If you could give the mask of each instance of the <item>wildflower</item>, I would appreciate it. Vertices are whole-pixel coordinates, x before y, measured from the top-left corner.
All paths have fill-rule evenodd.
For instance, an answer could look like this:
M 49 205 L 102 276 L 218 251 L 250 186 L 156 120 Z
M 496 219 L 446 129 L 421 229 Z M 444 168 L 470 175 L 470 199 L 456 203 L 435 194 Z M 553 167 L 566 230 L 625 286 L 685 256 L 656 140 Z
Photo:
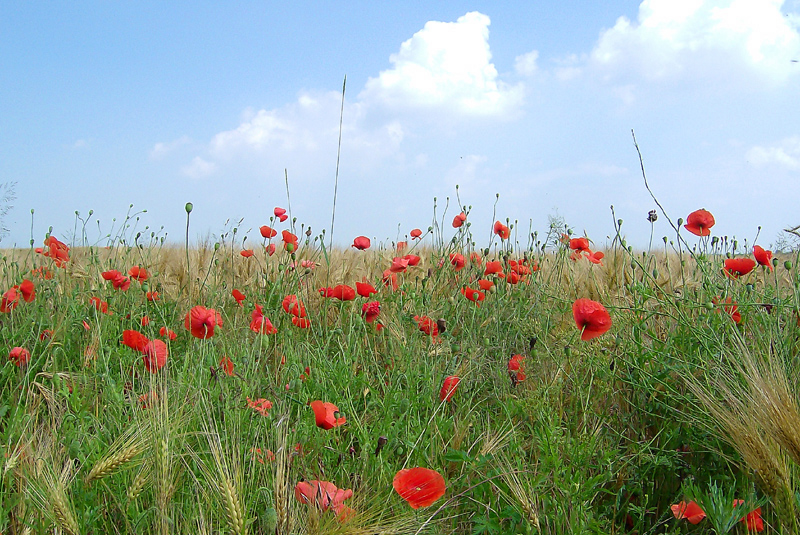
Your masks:
M 44 329 L 40 334 L 39 337 L 40 341 L 44 341 L 47 340 L 52 339 L 53 335 L 54 334 L 52 330 L 48 329 Z
M 464 268 L 466 262 L 464 256 L 460 254 L 456 253 L 451 253 L 449 256 L 451 264 L 455 267 L 455 271 L 458 271 Z
M 526 376 L 524 372 L 524 365 L 525 357 L 518 354 L 512 356 L 509 361 L 507 366 L 508 372 L 512 379 L 512 385 L 516 387 L 516 384 L 525 380 Z
M 392 291 L 397 291 L 399 287 L 398 283 L 397 274 L 390 269 L 386 269 L 382 274 L 382 281 L 387 288 L 391 288 Z
M 245 294 L 244 294 L 239 290 L 234 288 L 232 291 L 232 296 L 240 307 L 244 306 L 243 305 L 243 302 L 246 298 Z
M 497 235 L 503 240 L 509 239 L 510 235 L 510 231 L 509 227 L 503 224 L 499 221 L 496 221 L 493 228 L 493 232 Z
M 157 393 L 152 391 L 139 395 L 138 400 L 142 409 L 148 409 L 152 407 L 159 399 Z
M 30 352 L 26 349 L 22 347 L 15 347 L 10 350 L 8 357 L 10 361 L 14 363 L 18 367 L 25 367 L 30 360 Z
M 761 517 L 761 508 L 759 507 L 750 512 L 740 520 L 740 522 L 746 523 L 747 532 L 760 532 L 764 531 L 763 519 Z M 734 508 L 744 503 L 745 500 L 737 499 L 734 502 Z
M 467 216 L 464 212 L 462 212 L 454 217 L 452 224 L 453 228 L 459 228 L 463 225 L 466 220 Z
M 397 252 L 401 252 L 405 250 L 406 249 L 408 245 L 406 241 L 398 241 L 396 245 L 396 250 Z
M 470 255 L 470 261 L 471 263 L 480 265 L 482 263 L 482 259 L 480 255 L 476 252 L 472 252 Z
M 601 303 L 583 298 L 576 300 L 573 304 L 573 315 L 578 329 L 581 330 L 581 340 L 586 341 L 597 337 L 608 331 L 612 325 L 612 321 L 607 311 Z
M 35 287 L 32 281 L 24 279 L 22 283 L 15 287 L 21 293 L 22 297 L 25 302 L 32 302 L 35 298 Z
M 15 286 L 11 288 L 2 295 L 2 300 L 0 300 L 0 312 L 7 313 L 14 309 L 18 306 L 19 302 L 19 295 Z
M 282 208 L 278 207 L 275 207 L 273 212 L 275 216 L 279 218 L 280 222 L 284 222 L 288 217 L 286 214 L 286 210 Z
M 479 279 L 478 284 L 480 288 L 483 292 L 488 292 L 492 291 L 495 287 L 495 285 L 493 281 L 483 279 Z
M 263 314 L 263 309 L 260 305 L 256 304 L 251 316 L 250 329 L 254 332 L 268 335 L 277 333 L 277 329 L 273 325 L 269 319 Z
M 310 328 L 311 322 L 308 318 L 293 316 L 292 319 L 292 324 L 299 328 L 305 329 Z
M 282 236 L 284 244 L 284 248 L 287 252 L 292 253 L 296 251 L 298 247 L 298 237 L 286 229 L 282 231 Z
M 690 232 L 698 236 L 706 236 L 710 235 L 710 228 L 714 226 L 715 220 L 712 214 L 704 209 L 700 209 L 693 212 L 688 215 L 686 225 L 683 226 Z
M 302 268 L 309 269 L 313 270 L 313 269 L 319 265 L 319 264 L 313 261 L 313 260 L 303 259 L 300 264 Z
M 123 338 L 120 343 L 142 353 L 149 342 L 147 337 L 135 330 L 123 330 Z
M 584 252 L 591 253 L 589 246 L 588 238 L 584 237 L 570 239 L 568 243 L 570 248 L 578 253 L 582 253 Z
M 315 421 L 317 426 L 327 430 L 340 426 L 347 422 L 345 416 L 339 416 L 339 410 L 337 406 L 331 403 L 318 400 L 310 402 L 310 404 L 315 416 Z
M 31 271 L 32 276 L 34 276 L 46 280 L 52 279 L 54 275 L 52 271 L 42 266 Z
M 444 495 L 446 488 L 443 476 L 436 471 L 420 467 L 404 469 L 397 472 L 393 480 L 393 488 L 413 509 L 417 509 L 421 507 L 427 507 L 431 505 Z
M 130 285 L 130 279 L 118 271 L 116 270 L 109 270 L 101 273 L 102 278 L 108 281 L 112 281 L 112 285 L 115 290 L 120 290 L 125 291 L 129 289 Z
M 157 291 L 147 291 L 146 294 L 146 298 L 147 300 L 152 302 L 160 300 L 159 292 Z
M 731 258 L 725 260 L 723 271 L 727 277 L 734 278 L 734 279 L 747 274 L 755 268 L 756 262 L 749 258 Z
M 146 369 L 152 373 L 158 372 L 166 363 L 168 352 L 165 342 L 159 339 L 154 339 L 146 345 L 143 351 L 143 361 Z
M 427 316 L 421 316 L 415 315 L 414 318 L 418 325 L 419 330 L 430 336 L 435 337 L 439 335 L 439 331 L 437 323 L 434 320 Z
M 355 238 L 353 244 L 350 246 L 360 250 L 364 250 L 369 249 L 371 243 L 369 238 L 365 236 L 360 236 Z
M 69 261 L 69 247 L 57 239 L 53 236 L 49 236 L 44 243 L 48 248 L 47 252 L 37 249 L 37 252 L 39 252 L 45 256 L 53 259 L 57 267 L 65 268 L 65 263 Z
M 413 254 L 409 254 L 402 257 L 403 259 L 408 261 L 408 265 L 409 267 L 413 266 L 417 266 L 420 262 L 421 261 L 421 257 Z
M 95 307 L 100 313 L 108 314 L 108 303 L 99 299 L 98 297 L 90 297 L 89 303 Z
M 440 391 L 439 397 L 441 402 L 450 401 L 455 393 L 457 387 L 460 382 L 460 378 L 455 376 L 447 376 L 444 381 Z
M 148 326 L 150 324 L 150 320 L 148 316 L 147 317 L 146 315 L 142 317 L 140 321 L 141 326 L 144 327 Z
M 241 250 L 240 254 L 242 257 L 249 258 L 253 256 L 254 255 L 254 251 L 251 249 Z
M 713 304 L 718 304 L 721 302 L 723 306 L 723 310 L 728 313 L 733 321 L 738 324 L 741 322 L 741 315 L 738 309 L 737 303 L 729 297 L 723 301 L 720 297 L 716 297 L 712 299 Z
M 282 306 L 285 312 L 297 317 L 301 318 L 306 316 L 306 310 L 304 306 L 297 296 L 293 294 L 291 294 L 284 297 L 282 301 Z
M 273 242 L 266 247 L 265 246 L 265 250 L 269 256 L 273 256 L 275 254 L 276 250 L 276 246 Z
M 219 367 L 226 375 L 231 376 L 235 376 L 234 369 L 234 363 L 227 356 L 223 356 L 219 363 Z
M 467 287 L 461 289 L 461 293 L 469 300 L 473 302 L 478 306 L 479 306 L 481 300 L 482 302 L 485 298 L 485 294 L 481 291 L 480 291 Z
M 320 294 L 324 297 L 335 298 L 343 301 L 347 301 L 355 299 L 356 291 L 351 287 L 347 285 L 338 285 L 332 288 L 320 288 Z
M 221 315 L 214 309 L 208 309 L 202 306 L 197 305 L 188 312 L 185 318 L 185 328 L 190 331 L 193 336 L 197 338 L 204 339 L 210 338 L 214 335 L 215 327 L 220 326 L 223 324 Z
M 764 250 L 761 246 L 755 245 L 753 249 L 753 253 L 758 265 L 767 266 L 771 272 L 773 268 L 771 261 L 772 259 L 772 250 Z
M 260 398 L 256 400 L 252 400 L 247 396 L 247 403 L 248 407 L 259 413 L 263 416 L 267 416 L 269 415 L 267 411 L 273 408 L 272 402 L 264 398 Z
M 373 323 L 376 319 L 380 312 L 380 303 L 377 301 L 373 301 L 362 304 L 362 313 L 367 323 Z
M 147 270 L 138 266 L 134 266 L 128 271 L 128 276 L 132 279 L 142 282 L 146 281 L 149 277 L 149 274 Z
M 392 260 L 392 264 L 388 270 L 393 273 L 405 272 L 409 264 L 408 258 L 397 257 Z
M 421 229 L 415 228 L 410 233 L 411 238 L 412 236 L 412 240 L 417 239 L 421 239 L 422 233 Z
M 697 524 L 707 516 L 697 503 L 693 501 L 687 502 L 682 501 L 678 504 L 671 505 L 671 509 L 676 519 L 687 519 L 692 524 Z
M 487 262 L 484 274 L 486 276 L 494 274 L 499 276 L 503 276 L 503 270 L 502 265 L 500 261 L 494 260 L 496 261 L 491 261 Z
M 516 284 L 520 281 L 521 277 L 516 271 L 510 271 L 506 277 L 506 281 L 510 284 Z
M 588 255 L 587 254 L 587 259 L 591 262 L 595 264 L 602 265 L 602 258 L 604 257 L 604 253 L 599 251 L 595 252 L 593 252 Z
M 365 298 L 369 298 L 371 294 L 376 294 L 377 290 L 368 282 L 356 282 L 356 293 L 360 296 Z
M 277 231 L 268 226 L 265 225 L 260 227 L 260 232 L 263 238 L 270 239 L 277 235 Z
M 353 493 L 352 489 L 338 489 L 333 483 L 325 481 L 312 480 L 298 482 L 295 488 L 295 497 L 300 503 L 314 505 L 319 507 L 324 512 L 331 508 L 337 515 L 339 521 L 346 521 L 354 512 L 352 509 L 344 505 L 344 501 L 352 497 Z
M 167 328 L 168 327 L 161 327 L 159 331 L 159 335 L 163 337 L 169 338 L 170 340 L 174 340 L 177 338 L 177 334 L 173 331 L 172 330 Z

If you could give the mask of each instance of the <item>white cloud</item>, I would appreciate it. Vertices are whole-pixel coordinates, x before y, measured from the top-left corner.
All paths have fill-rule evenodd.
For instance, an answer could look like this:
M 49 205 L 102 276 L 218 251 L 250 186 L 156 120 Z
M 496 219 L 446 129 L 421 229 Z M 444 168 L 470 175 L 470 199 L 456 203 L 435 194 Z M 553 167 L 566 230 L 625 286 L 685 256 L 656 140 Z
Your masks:
M 759 167 L 772 165 L 784 168 L 791 171 L 800 171 L 800 136 L 794 136 L 782 140 L 779 144 L 770 147 L 754 146 L 746 154 L 747 159 L 754 165 Z
M 423 28 L 402 44 L 398 53 L 389 56 L 393 67 L 368 80 L 364 90 L 359 97 L 367 102 L 375 102 L 391 108 L 410 109 L 437 109 L 475 116 L 495 116 L 507 114 L 521 104 L 523 91 L 521 86 L 510 87 L 498 79 L 498 73 L 491 59 L 491 53 L 488 41 L 490 18 L 478 12 L 470 12 L 452 22 L 428 21 Z
M 212 174 L 216 171 L 217 167 L 215 163 L 207 161 L 198 156 L 193 159 L 191 163 L 182 167 L 181 172 L 186 176 L 193 179 L 199 179 L 204 178 Z
M 86 148 L 88 144 L 87 140 L 83 139 L 78 139 L 72 146 L 73 151 L 74 150 L 78 150 Z
M 171 142 L 159 142 L 154 145 L 149 154 L 149 158 L 152 160 L 158 160 L 163 158 L 178 148 L 191 142 L 188 136 L 183 136 Z
M 800 56 L 800 39 L 796 18 L 787 16 L 781 10 L 784 0 L 645 0 L 640 4 L 637 23 L 620 16 L 614 27 L 603 32 L 589 59 L 590 64 L 608 76 L 624 76 L 632 71 L 648 79 L 655 80 L 684 76 L 711 78 L 728 77 L 733 73 L 755 74 L 768 81 L 781 82 L 798 70 L 792 68 L 791 60 Z
M 532 76 L 538 69 L 537 61 L 539 56 L 539 52 L 535 50 L 530 52 L 520 55 L 515 58 L 514 68 L 517 73 L 523 76 Z

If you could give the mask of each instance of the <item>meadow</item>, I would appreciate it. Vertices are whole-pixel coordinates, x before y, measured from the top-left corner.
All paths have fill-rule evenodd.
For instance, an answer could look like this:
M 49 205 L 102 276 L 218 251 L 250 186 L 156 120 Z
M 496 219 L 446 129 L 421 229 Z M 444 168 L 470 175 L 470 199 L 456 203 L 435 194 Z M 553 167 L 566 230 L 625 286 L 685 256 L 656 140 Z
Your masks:
M 204 243 L 188 243 L 191 206 L 187 204 L 187 239 L 181 247 L 127 219 L 116 234 L 89 245 L 78 231 L 72 240 L 49 235 L 26 250 L 3 250 L 0 320 L 4 356 L 0 376 L 0 533 L 252 533 L 256 534 L 747 533 L 796 533 L 800 531 L 800 428 L 798 356 L 800 293 L 797 253 L 774 254 L 748 242 L 714 236 L 712 215 L 701 209 L 672 224 L 676 232 L 639 251 L 625 243 L 623 221 L 615 221 L 610 243 L 598 244 L 561 223 L 533 234 L 510 222 L 471 222 L 468 211 L 439 218 L 394 243 L 375 244 L 360 236 L 347 248 L 330 248 L 325 233 L 314 235 L 279 209 L 250 233 L 234 224 Z M 472 233 L 485 237 L 492 231 L 492 241 L 481 249 Z M 660 213 L 631 223 L 648 225 Z

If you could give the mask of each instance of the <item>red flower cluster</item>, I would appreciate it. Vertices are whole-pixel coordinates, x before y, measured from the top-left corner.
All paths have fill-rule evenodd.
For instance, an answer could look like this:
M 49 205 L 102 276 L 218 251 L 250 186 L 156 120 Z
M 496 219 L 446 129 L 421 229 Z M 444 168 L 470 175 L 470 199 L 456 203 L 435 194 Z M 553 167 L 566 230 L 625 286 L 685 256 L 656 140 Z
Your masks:
M 168 355 L 168 350 L 165 342 L 158 339 L 150 340 L 145 336 L 137 331 L 131 330 L 124 330 L 121 343 L 143 354 L 143 360 L 145 368 L 152 373 L 158 372 L 166 363 Z
M 116 270 L 110 270 L 101 273 L 102 278 L 108 281 L 112 281 L 112 285 L 115 290 L 120 290 L 125 291 L 129 289 L 131 283 L 129 278 Z
M 69 247 L 57 239 L 53 236 L 50 236 L 45 240 L 44 245 L 49 248 L 46 252 L 43 248 L 38 248 L 34 251 L 45 256 L 53 259 L 57 267 L 65 268 L 65 263 L 69 261 Z

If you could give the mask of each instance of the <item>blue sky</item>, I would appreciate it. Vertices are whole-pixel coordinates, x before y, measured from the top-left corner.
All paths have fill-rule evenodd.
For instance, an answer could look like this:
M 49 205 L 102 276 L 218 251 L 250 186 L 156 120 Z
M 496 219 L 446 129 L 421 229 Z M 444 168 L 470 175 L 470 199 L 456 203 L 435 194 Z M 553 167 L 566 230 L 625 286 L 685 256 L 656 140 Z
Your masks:
M 5 222 L 10 232 L 1 245 L 27 246 L 32 234 L 39 246 L 49 226 L 62 241 L 72 239 L 76 210 L 84 217 L 94 210 L 86 231 L 91 242 L 102 240 L 129 211 L 147 210 L 137 226 L 182 242 L 186 201 L 194 202 L 191 237 L 217 236 L 241 218 L 240 237 L 250 228 L 250 246 L 276 206 L 287 207 L 283 169 L 288 170 L 292 214 L 316 232 L 330 227 L 342 81 L 347 76 L 335 235 L 340 246 L 363 234 L 381 242 L 430 225 L 436 196 L 439 216 L 449 196 L 447 223 L 456 214 L 456 183 L 480 247 L 488 242 L 497 192 L 496 218 L 518 220 L 520 232 L 547 230 L 548 215 L 556 213 L 601 248 L 613 232 L 611 204 L 630 242 L 645 246 L 651 232 L 646 213 L 655 206 L 644 187 L 630 132 L 635 129 L 652 188 L 673 220 L 703 206 L 716 216 L 715 234 L 752 240 L 762 225 L 759 243 L 769 245 L 786 226 L 799 224 L 800 172 L 800 8 L 799 0 L 647 0 L 596 2 L 447 2 L 414 5 L 367 2 L 169 2 L 6 3 L 0 9 L 0 182 L 17 181 L 17 199 Z M 662 215 L 655 227 L 656 238 L 673 234 Z

